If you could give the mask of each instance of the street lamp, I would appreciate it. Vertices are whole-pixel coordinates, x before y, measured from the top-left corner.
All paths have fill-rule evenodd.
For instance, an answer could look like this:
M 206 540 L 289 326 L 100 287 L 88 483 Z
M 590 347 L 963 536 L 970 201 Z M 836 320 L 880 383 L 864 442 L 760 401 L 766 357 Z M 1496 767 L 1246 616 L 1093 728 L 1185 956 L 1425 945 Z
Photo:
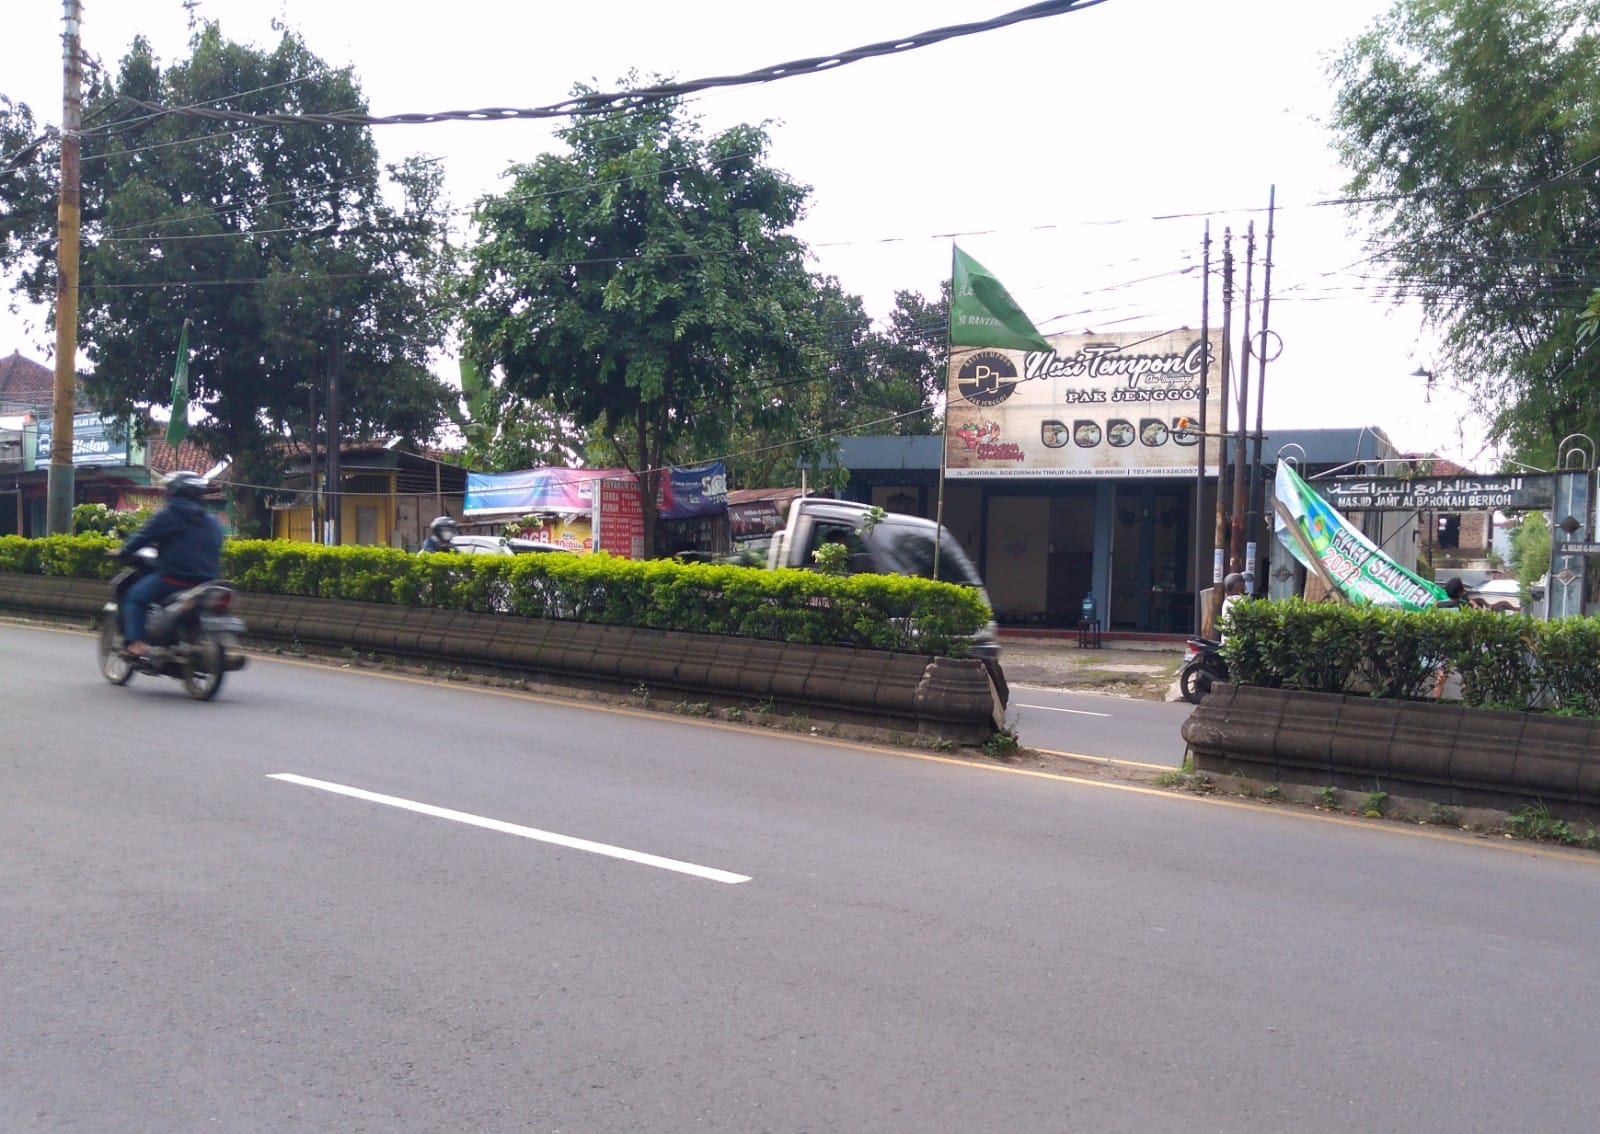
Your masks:
M 1433 388 L 1435 376 L 1434 372 L 1419 365 L 1419 366 L 1411 375 L 1412 377 L 1425 379 L 1426 383 L 1425 392 L 1425 403 L 1431 403 L 1431 392 Z

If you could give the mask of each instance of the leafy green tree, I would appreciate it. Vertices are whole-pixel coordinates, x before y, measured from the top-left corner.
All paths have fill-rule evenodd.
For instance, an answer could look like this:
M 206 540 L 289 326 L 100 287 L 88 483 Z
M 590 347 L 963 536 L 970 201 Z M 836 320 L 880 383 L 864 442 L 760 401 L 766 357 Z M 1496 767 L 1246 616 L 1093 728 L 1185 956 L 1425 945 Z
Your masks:
M 928 435 L 942 432 L 943 418 L 931 411 L 944 397 L 949 354 L 948 333 L 949 324 L 950 282 L 943 282 L 939 298 L 932 301 L 915 291 L 903 290 L 895 292 L 895 307 L 889 316 L 878 369 L 877 402 L 891 419 L 881 431 L 901 435 Z
M 180 114 L 154 114 L 127 98 L 173 107 L 207 107 L 257 114 L 361 110 L 366 103 L 353 73 L 329 67 L 289 33 L 270 51 L 234 44 L 209 22 L 191 40 L 191 57 L 163 69 L 144 40 L 135 41 L 114 78 L 89 97 L 82 149 L 83 226 L 79 339 L 92 366 L 84 386 L 99 409 L 116 415 L 167 404 L 180 325 L 191 319 L 190 401 L 208 415 L 193 428 L 194 439 L 234 458 L 235 479 L 246 485 L 276 484 L 288 434 L 307 425 L 311 395 L 338 369 L 341 436 L 360 439 L 384 432 L 418 442 L 434 434 L 453 395 L 429 370 L 429 351 L 443 340 L 448 307 L 441 292 L 452 272 L 439 166 L 417 158 L 383 169 L 366 127 L 224 123 Z M 6 197 L 21 236 L 8 247 L 29 297 L 43 303 L 54 292 L 54 188 L 45 198 Z M 235 494 L 241 527 L 252 530 L 260 501 L 248 492 Z M 42 170 L 55 159 L 41 150 Z
M 41 209 L 54 206 L 55 198 L 47 158 L 51 152 L 50 140 L 37 124 L 29 107 L 0 94 L 0 271 L 11 269 L 22 261 L 25 240 L 36 235 L 36 219 Z
M 549 404 L 557 415 L 609 442 L 641 482 L 647 555 L 654 552 L 655 488 L 662 469 L 698 449 L 727 444 L 730 404 L 764 427 L 793 418 L 794 408 L 783 383 L 804 374 L 803 336 L 813 283 L 803 264 L 804 247 L 789 231 L 802 214 L 807 189 L 766 163 L 768 139 L 762 130 L 744 124 L 705 139 L 672 99 L 575 119 L 558 133 L 570 151 L 516 167 L 510 191 L 481 200 L 475 213 L 483 236 L 472 250 L 465 292 L 465 354 L 482 372 L 501 374 L 507 391 Z
M 1495 436 L 1535 463 L 1546 463 L 1565 435 L 1600 430 L 1600 353 L 1574 351 L 1576 321 L 1600 273 L 1600 188 L 1590 168 L 1600 149 L 1600 4 L 1593 0 L 1400 0 L 1364 34 L 1349 44 L 1333 70 L 1338 89 L 1332 125 L 1342 158 L 1352 175 L 1347 189 L 1363 200 L 1379 223 L 1383 246 L 1369 258 L 1390 270 L 1402 297 L 1415 299 L 1443 337 L 1448 367 L 1472 388 Z
M 544 404 L 531 402 L 506 389 L 505 384 L 480 370 L 465 358 L 460 366 L 462 392 L 459 407 L 451 416 L 465 439 L 461 460 L 466 468 L 494 472 L 567 464 L 587 446 L 588 439 L 581 431 L 573 430 Z
M 1548 522 L 1543 512 L 1529 512 L 1524 515 L 1520 524 L 1513 530 L 1511 538 L 1511 562 L 1521 589 L 1521 596 L 1525 605 L 1530 601 L 1530 587 L 1548 572 L 1551 560 L 1552 538 Z

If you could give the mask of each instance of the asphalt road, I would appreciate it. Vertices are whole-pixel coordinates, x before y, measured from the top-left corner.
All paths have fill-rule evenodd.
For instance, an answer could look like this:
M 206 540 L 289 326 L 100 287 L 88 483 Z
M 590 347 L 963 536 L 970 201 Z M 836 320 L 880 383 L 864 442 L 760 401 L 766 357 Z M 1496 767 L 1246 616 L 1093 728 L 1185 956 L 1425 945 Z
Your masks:
M 1421 832 L 692 721 L 264 659 L 234 675 L 216 703 L 190 703 L 173 680 L 110 688 L 97 677 L 87 636 L 0 624 L 0 689 L 7 691 L 0 802 L 0 1126 L 8 1131 L 1451 1131 L 1578 1128 L 1600 1110 L 1591 1056 L 1599 1029 L 1600 860 Z
M 1178 768 L 1182 765 L 1186 746 L 1178 730 L 1194 707 L 1186 702 L 1157 702 L 1024 685 L 1011 687 L 1008 714 L 1022 746 L 1050 751 Z

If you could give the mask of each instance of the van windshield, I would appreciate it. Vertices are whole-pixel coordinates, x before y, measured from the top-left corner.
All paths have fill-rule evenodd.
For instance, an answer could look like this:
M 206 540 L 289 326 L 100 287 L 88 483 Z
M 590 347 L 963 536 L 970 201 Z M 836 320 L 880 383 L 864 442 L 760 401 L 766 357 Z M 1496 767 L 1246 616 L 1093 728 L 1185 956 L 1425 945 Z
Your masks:
M 872 532 L 873 540 L 899 573 L 934 578 L 935 545 L 932 531 L 916 527 L 890 524 L 879 524 Z M 938 578 L 943 581 L 982 589 L 983 583 L 975 568 L 953 536 L 946 530 L 938 548 Z

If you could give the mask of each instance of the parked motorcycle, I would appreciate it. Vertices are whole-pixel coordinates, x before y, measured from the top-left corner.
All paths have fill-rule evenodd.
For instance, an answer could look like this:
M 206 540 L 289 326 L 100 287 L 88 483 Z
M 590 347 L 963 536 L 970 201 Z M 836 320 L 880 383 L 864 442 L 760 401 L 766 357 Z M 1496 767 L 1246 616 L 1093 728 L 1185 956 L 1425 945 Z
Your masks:
M 111 580 L 112 599 L 102 609 L 103 620 L 98 645 L 102 676 L 115 685 L 124 685 L 137 673 L 178 678 L 191 698 L 208 701 L 218 693 L 226 672 L 243 668 L 247 660 L 238 647 L 239 635 L 246 630 L 243 620 L 229 613 L 235 592 L 226 582 L 211 580 L 179 591 L 150 608 L 145 636 L 152 653 L 145 660 L 126 657 L 119 609 L 130 586 L 157 567 L 155 552 L 147 548 L 131 556 L 112 555 L 127 566 Z
M 1229 671 L 1227 663 L 1220 653 L 1221 641 L 1199 637 L 1192 637 L 1187 640 L 1185 660 L 1179 674 L 1180 692 L 1186 701 L 1196 704 L 1209 692 L 1214 683 L 1228 681 Z

